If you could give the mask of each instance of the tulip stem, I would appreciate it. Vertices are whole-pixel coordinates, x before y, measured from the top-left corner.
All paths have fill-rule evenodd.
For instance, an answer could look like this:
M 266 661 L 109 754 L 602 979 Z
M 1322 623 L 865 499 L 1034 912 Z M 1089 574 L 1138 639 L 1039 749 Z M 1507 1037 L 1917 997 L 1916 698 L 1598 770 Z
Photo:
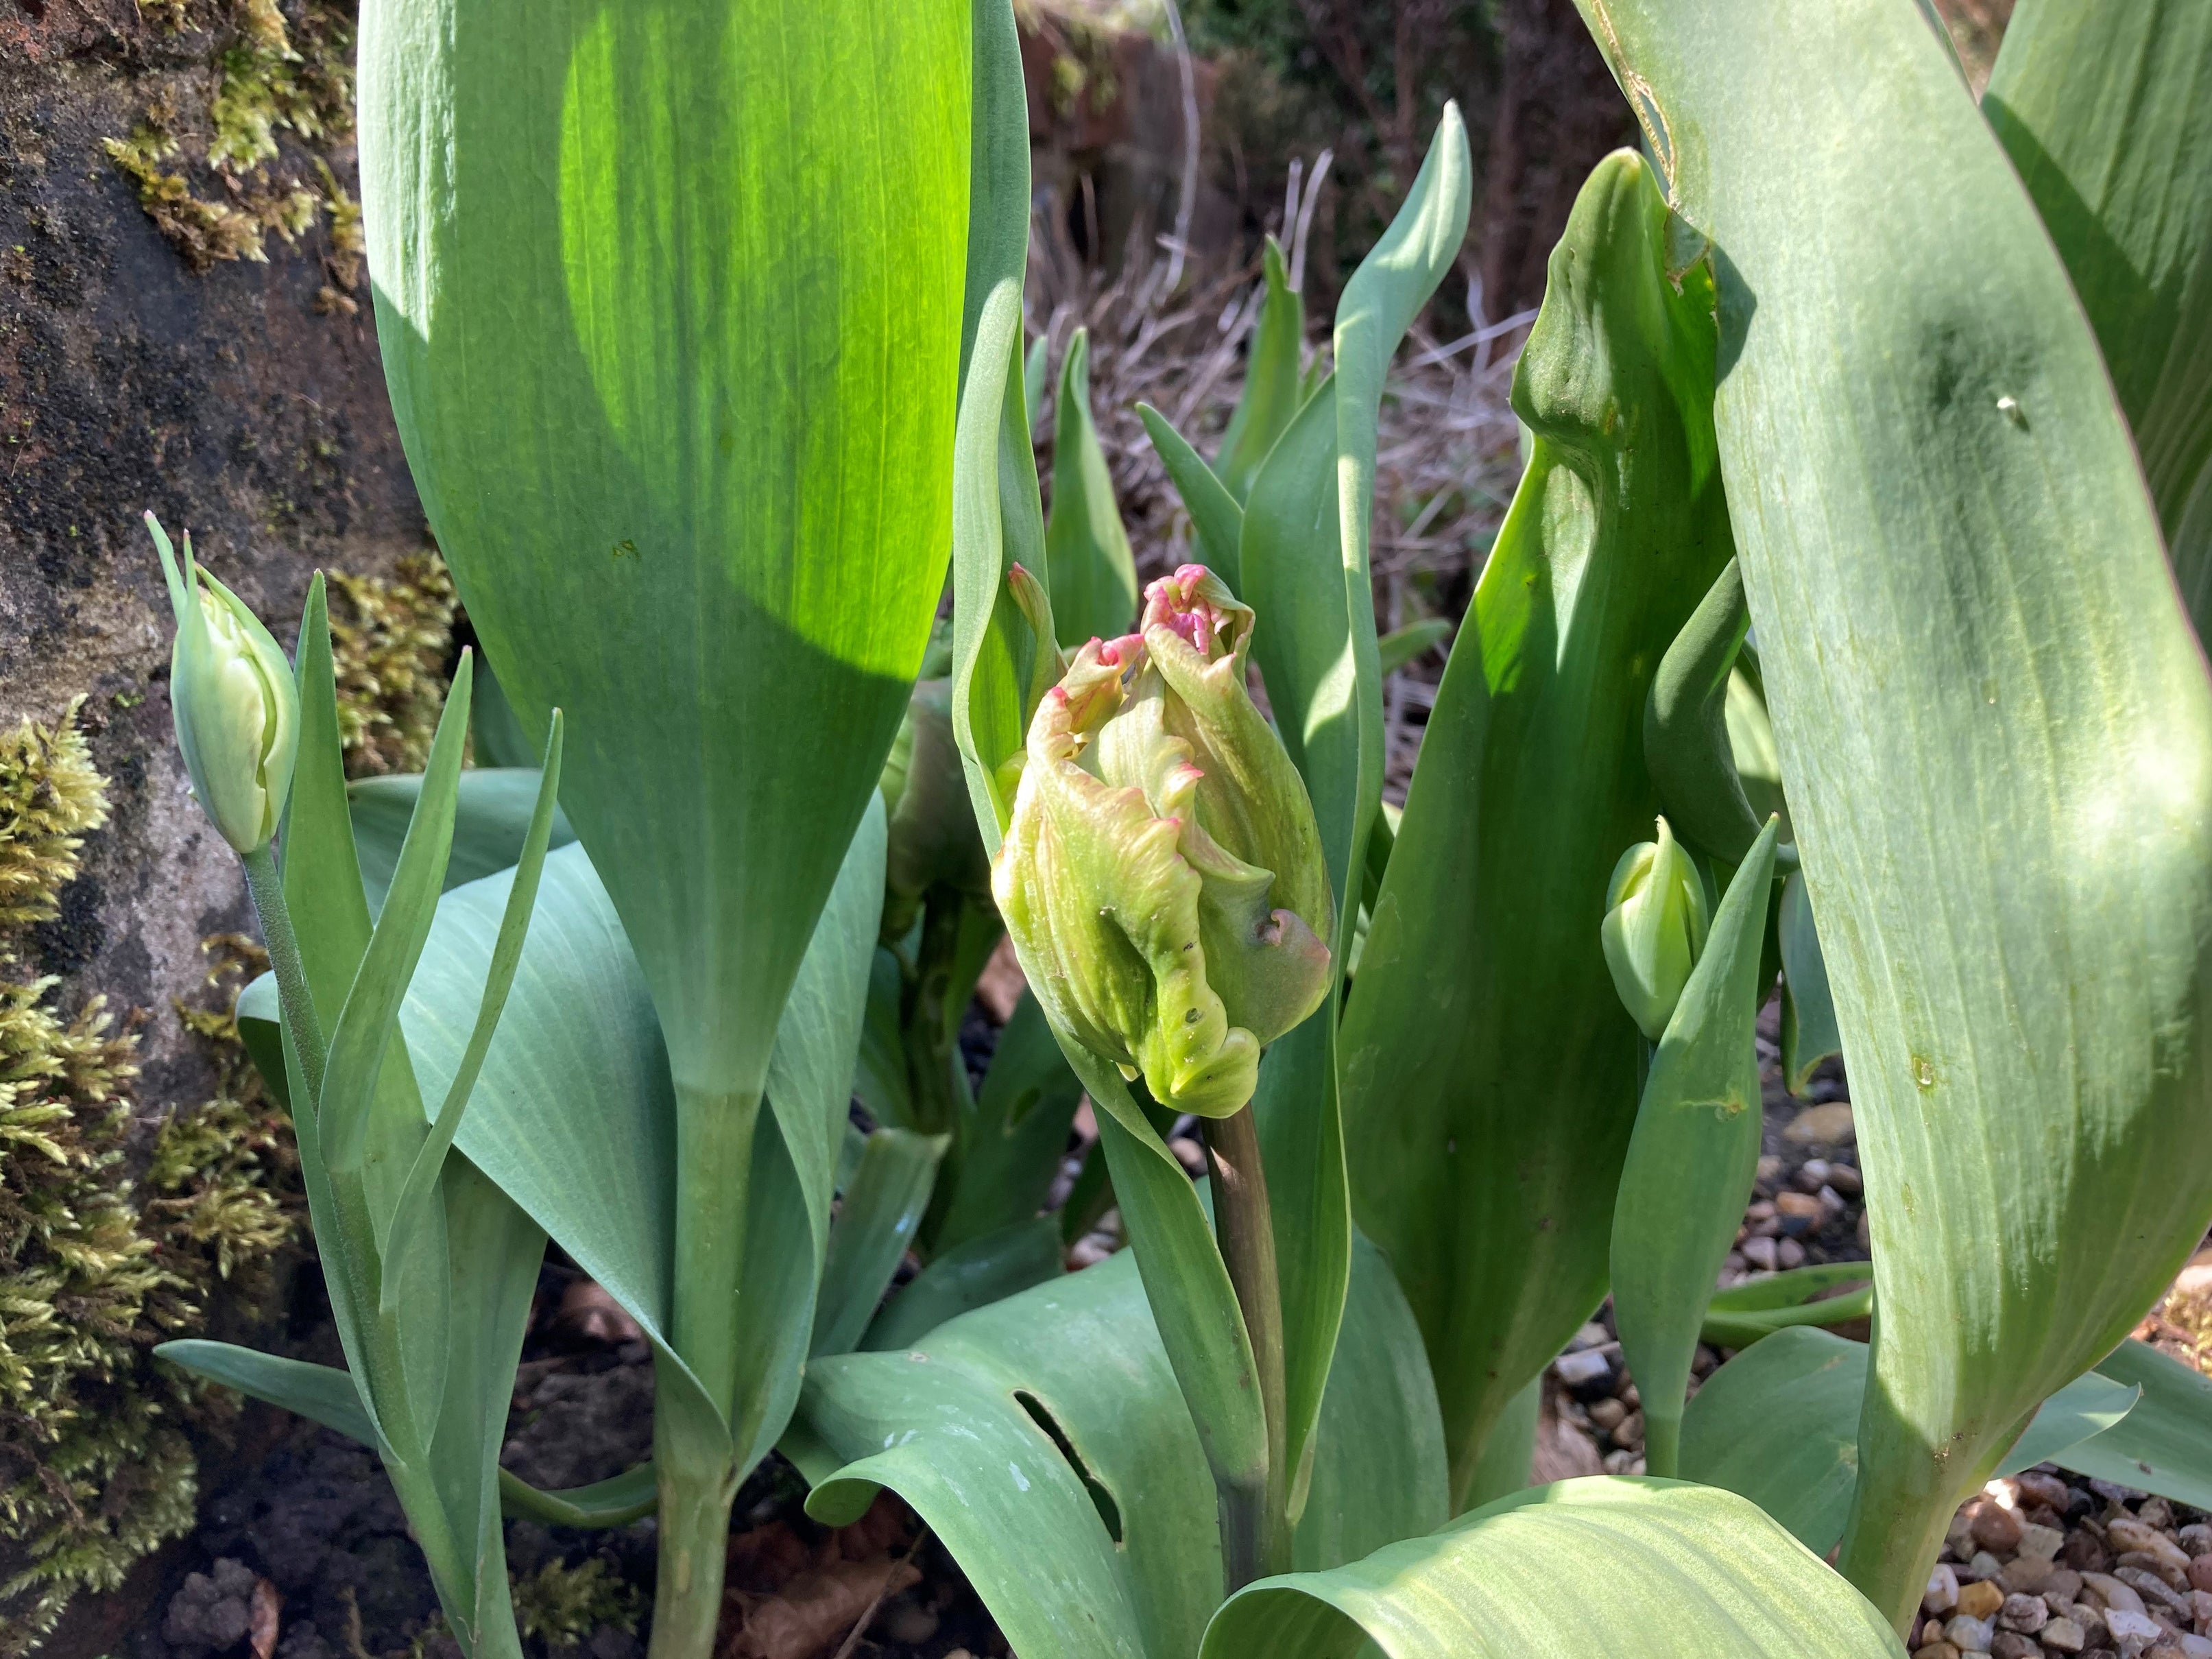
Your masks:
M 306 1084 L 310 1110 L 319 1111 L 326 1060 L 326 1045 L 313 1003 L 271 844 L 264 842 L 261 847 L 241 855 L 248 889 L 258 917 L 279 990 L 281 1012 Z
M 1292 1537 L 1287 1515 L 1289 1474 L 1286 1465 L 1286 1377 L 1279 1281 L 1270 1200 L 1255 1116 L 1249 1103 L 1226 1118 L 1200 1118 L 1214 1205 L 1217 1239 L 1250 1338 L 1267 1432 L 1268 1465 L 1264 1491 L 1220 1493 L 1224 1579 L 1230 1594 L 1256 1579 L 1290 1571 Z

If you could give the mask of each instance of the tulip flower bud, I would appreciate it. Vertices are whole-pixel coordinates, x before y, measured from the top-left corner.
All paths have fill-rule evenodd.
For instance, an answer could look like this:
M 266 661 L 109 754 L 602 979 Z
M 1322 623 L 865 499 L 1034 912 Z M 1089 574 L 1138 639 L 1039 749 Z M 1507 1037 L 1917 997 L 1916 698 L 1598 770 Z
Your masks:
M 1246 692 L 1245 665 L 1254 615 L 1202 566 L 1188 565 L 1149 586 L 1139 634 L 1085 644 L 1034 712 L 1011 823 L 993 872 L 993 890 L 1035 993 L 1056 1026 L 1146 1085 L 1161 1105 L 1214 1117 L 1232 1115 L 1251 1098 L 1261 1048 L 1310 1016 L 1328 994 L 1334 902 L 1310 801 L 1279 740 Z
M 299 702 L 290 665 L 268 630 L 235 594 L 196 566 L 187 534 L 181 576 L 169 539 L 150 511 L 145 516 L 162 565 L 177 629 L 172 655 L 171 694 L 175 729 L 196 797 L 228 842 L 242 855 L 259 850 L 273 838 L 289 792 L 296 750 Z
M 919 682 L 886 763 L 880 783 L 889 817 L 884 932 L 890 938 L 902 937 L 918 913 L 921 901 L 933 886 L 943 885 L 978 898 L 989 893 L 990 867 L 976 825 L 951 725 L 950 681 L 939 679 Z
M 1709 920 L 1706 896 L 1697 870 L 1662 816 L 1656 822 L 1658 841 L 1633 845 L 1617 863 L 1609 883 L 1601 937 L 1605 957 L 1621 1000 L 1646 1036 L 1656 1043 L 1662 1035 L 1705 943 Z

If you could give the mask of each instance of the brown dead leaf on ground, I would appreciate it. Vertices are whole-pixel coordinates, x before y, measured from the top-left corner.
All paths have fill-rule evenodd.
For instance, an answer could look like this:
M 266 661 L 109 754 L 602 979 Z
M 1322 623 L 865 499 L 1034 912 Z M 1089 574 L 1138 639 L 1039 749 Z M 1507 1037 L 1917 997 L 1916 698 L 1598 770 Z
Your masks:
M 249 1604 L 249 1632 L 252 1659 L 271 1659 L 279 1638 L 283 1596 L 275 1583 L 266 1577 L 258 1577 L 253 1586 Z
M 920 1582 L 921 1574 L 910 1560 L 915 1528 L 911 1510 L 885 1490 L 860 1519 L 808 1545 L 785 1521 L 773 1521 L 731 1538 L 726 1556 L 724 1615 L 716 1659 L 817 1659 L 848 1636 L 879 1603 Z
M 555 1321 L 560 1327 L 584 1338 L 615 1345 L 643 1340 L 643 1332 L 634 1317 L 616 1301 L 612 1295 L 593 1280 L 580 1278 L 569 1285 L 562 1295 Z
M 764 1597 L 738 1596 L 741 1623 L 722 1648 L 720 1659 L 814 1659 L 844 1638 L 878 1602 L 921 1581 L 921 1571 L 910 1561 L 887 1557 L 872 1561 L 839 1561 L 800 1573 L 775 1595 Z

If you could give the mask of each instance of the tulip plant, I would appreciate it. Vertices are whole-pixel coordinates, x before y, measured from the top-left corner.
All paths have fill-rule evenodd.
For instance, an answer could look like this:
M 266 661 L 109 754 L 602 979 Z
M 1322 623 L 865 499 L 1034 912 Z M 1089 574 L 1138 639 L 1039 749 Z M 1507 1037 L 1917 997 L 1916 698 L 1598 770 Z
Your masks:
M 1982 106 L 1910 0 L 1771 10 L 1579 0 L 1644 133 L 1583 185 L 1513 384 L 1527 465 L 1452 651 L 1403 811 L 1382 805 L 1382 681 L 1369 568 L 1379 412 L 1397 346 L 1461 252 L 1472 185 L 1463 130 L 1449 109 L 1396 219 L 1344 288 L 1325 365 L 1304 361 L 1304 307 L 1273 254 L 1242 398 L 1212 458 L 1143 410 L 1200 557 L 1139 588 L 1090 419 L 1082 341 L 1062 365 L 1049 525 L 1030 437 L 1048 366 L 1021 337 L 1030 193 L 1019 50 L 1008 0 L 778 6 L 369 0 L 362 27 L 364 204 L 386 374 L 423 502 L 512 713 L 461 769 L 474 675 L 465 660 L 425 775 L 345 787 L 318 587 L 292 669 L 259 622 L 156 534 L 175 604 L 177 729 L 200 800 L 244 860 L 276 965 L 240 1018 L 292 1105 L 347 1372 L 190 1342 L 170 1357 L 359 1437 L 382 1453 L 464 1649 L 510 1654 L 498 1513 L 591 1526 L 657 1515 L 656 1659 L 713 1653 L 731 1497 L 775 1446 L 833 1524 L 894 1487 L 956 1555 L 1017 1652 L 1073 1659 L 1545 1653 L 1896 1655 L 1956 1504 L 1996 1474 L 2045 1460 L 2212 1504 L 2212 1384 L 2124 1337 L 2212 1222 L 2212 683 L 2203 651 L 2212 398 L 2212 148 L 2195 140 L 2212 9 L 2021 0 Z M 1840 1051 L 1853 1081 L 1874 1249 L 1870 1346 L 1819 1328 L 1831 1267 L 1713 1289 L 1750 1193 L 1762 1121 L 1753 1022 L 1779 981 L 1788 1080 Z M 640 1322 L 656 1367 L 653 1462 L 577 1492 L 534 1492 L 495 1462 L 535 1260 L 549 1234 Z M 1608 1293 L 1649 1420 L 1649 1473 L 1526 1488 L 1541 1373 Z M 1101 1137 L 1070 1212 L 1118 1206 L 1129 1250 L 1070 1276 L 1043 1200 L 1081 1093 Z M 962 1011 L 1003 929 L 1030 983 L 978 1091 L 957 1047 Z M 1166 1140 L 1187 1114 L 1206 1155 L 1195 1185 Z M 1698 1340 L 1741 1350 L 1688 1400 Z M 951 628 L 931 637 L 951 549 Z

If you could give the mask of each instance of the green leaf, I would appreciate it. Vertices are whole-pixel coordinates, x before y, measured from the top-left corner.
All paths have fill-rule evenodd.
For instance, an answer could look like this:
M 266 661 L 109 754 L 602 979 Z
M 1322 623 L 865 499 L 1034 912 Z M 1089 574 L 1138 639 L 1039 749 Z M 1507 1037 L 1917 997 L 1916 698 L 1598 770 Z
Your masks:
M 1300 360 L 1304 326 L 1303 295 L 1290 284 L 1280 246 L 1269 235 L 1263 252 L 1265 292 L 1245 366 L 1245 380 L 1212 469 L 1233 503 L 1245 503 L 1266 457 L 1303 404 Z M 1235 587 L 1233 570 L 1224 574 Z
M 1661 804 L 1674 829 L 1705 853 L 1730 863 L 1741 861 L 1763 823 L 1747 799 L 1730 749 L 1725 710 L 1733 670 L 1749 620 L 1739 570 L 1732 559 L 1668 649 L 1651 683 L 1644 713 L 1644 750 Z
M 1261 1581 L 1231 1599 L 1208 1627 L 1200 1659 L 1343 1659 L 1377 1651 L 1391 1659 L 1565 1659 L 1587 1654 L 1633 1654 L 1644 1659 L 1765 1659 L 1781 1654 L 1855 1659 L 1905 1652 L 1873 1607 L 1755 1508 L 1727 1492 L 1655 1480 L 1589 1478 L 1532 1489 L 1490 1504 L 1427 1536 L 1396 1543 L 1343 1569 Z
M 898 955 L 890 947 L 878 945 L 873 957 L 854 1086 L 856 1095 L 876 1121 L 895 1127 L 913 1127 L 914 1106 L 902 1021 L 903 976 Z
M 1684 1476 L 1748 1497 L 1818 1554 L 1827 1555 L 1843 1534 L 1859 1471 L 1859 1419 L 1869 1369 L 1868 1347 L 1809 1326 L 1780 1330 L 1728 1362 L 1708 1379 L 1690 1405 L 1682 1425 L 1681 1467 Z M 2058 1457 L 2130 1415 L 2139 1391 L 2091 1371 L 2046 1400 L 1993 1472 L 2008 1474 Z
M 864 1352 L 894 1350 L 914 1346 L 945 1322 L 1057 1277 L 1062 1273 L 1063 1244 L 1055 1217 L 1033 1216 L 994 1232 L 971 1238 L 935 1256 L 878 1314 L 857 1346 Z
M 1031 342 L 1024 360 L 1023 374 L 1024 407 L 1029 425 L 1033 434 L 1042 417 L 1048 386 L 1048 337 L 1042 335 Z
M 2212 1506 L 2212 1382 L 2195 1369 L 2131 1338 L 2099 1363 L 2097 1372 L 2117 1384 L 2141 1389 L 2141 1401 L 2114 1426 L 2050 1455 L 2068 1468 L 2203 1508 Z
M 383 359 L 398 426 L 427 514 L 501 685 L 530 730 L 556 702 L 571 718 L 567 810 L 608 884 L 662 1012 L 679 1089 L 741 1100 L 761 1089 L 784 1000 L 902 710 L 941 586 L 971 170 L 969 9 L 941 4 L 815 13 L 796 28 L 779 4 L 604 9 L 593 0 L 474 7 L 438 0 L 363 20 L 359 83 L 363 206 Z
M 2149 0 L 2124 7 L 2081 3 L 2076 0 L 2025 0 L 2011 19 L 1981 105 L 2059 252 L 2090 321 L 2138 447 L 2184 597 L 2202 637 L 2212 624 L 2212 495 L 2204 486 L 2212 467 L 2212 12 L 2190 0 Z
M 1452 634 L 1454 624 L 1447 617 L 1431 617 L 1418 621 L 1380 637 L 1377 643 L 1379 669 L 1384 678 L 1447 641 Z
M 446 1272 L 444 1229 L 429 1224 L 428 1208 L 436 1200 L 443 1164 L 505 1006 L 519 963 L 555 819 L 563 733 L 562 714 L 552 713 L 549 744 L 532 811 L 526 828 L 468 1044 L 405 1178 L 388 1233 L 386 1271 L 380 1289 L 382 1315 L 388 1319 L 397 1313 L 402 1288 L 410 1275 L 403 1264 L 412 1253 L 422 1258 L 416 1272 L 424 1275 Z
M 1221 1592 L 1212 1487 L 1177 1382 L 1159 1343 L 1136 1264 L 1127 1253 L 947 1323 L 908 1351 L 826 1358 L 811 1365 L 801 1413 L 784 1447 L 816 1481 L 809 1513 L 832 1524 L 864 1510 L 878 1486 L 889 1486 L 915 1507 L 956 1557 L 1015 1651 L 1071 1659 L 1157 1659 L 1192 1653 Z M 1333 1566 L 1342 1554 L 1437 1524 L 1444 1511 L 1437 1452 L 1442 1440 L 1413 1322 L 1379 1258 L 1363 1250 L 1319 1440 L 1310 1510 L 1296 1544 L 1299 1562 Z
M 1000 283 L 1011 280 L 1018 287 L 1025 273 L 1031 210 L 1030 125 L 1019 36 L 1013 0 L 975 0 L 971 6 L 969 171 L 960 381 L 963 392 L 985 304 Z M 1029 393 L 1029 426 L 1035 427 L 1043 392 L 1044 363 L 1041 340 L 1024 374 L 1025 383 L 1034 377 L 1035 389 Z
M 1515 382 L 1514 404 L 1533 435 L 1531 458 L 1449 661 L 1373 918 L 1340 1042 L 1356 1215 L 1394 1263 L 1427 1338 L 1451 1447 L 1455 1492 L 1463 1502 L 1492 1425 L 1604 1296 L 1615 1188 L 1635 1117 L 1639 1033 L 1620 1004 L 1596 939 L 1609 875 L 1623 848 L 1650 836 L 1657 806 L 1638 742 L 1650 674 L 1729 556 L 1726 509 L 1713 465 L 1709 404 L 1713 334 L 1708 272 L 1696 264 L 1669 276 L 1667 209 L 1644 162 L 1626 152 L 1601 162 L 1579 195 Z
M 1053 610 L 1062 643 L 1078 643 L 1092 636 L 1112 638 L 1129 632 L 1138 616 L 1138 585 L 1130 546 L 1115 504 L 1109 473 L 1090 408 L 1087 329 L 1077 328 L 1062 358 L 1059 384 L 1053 469 L 1053 508 L 1046 529 Z
M 899 1129 L 879 1128 L 868 1135 L 859 1170 L 843 1192 L 841 1207 L 831 1230 L 816 1307 L 810 1356 L 848 1352 L 857 1347 L 921 1222 L 950 1136 L 926 1136 Z
M 1913 1608 L 1957 1501 L 1980 1485 L 2039 1401 L 2113 1347 L 2168 1283 L 2212 1218 L 2212 684 L 2166 567 L 2156 518 L 2103 361 L 2045 228 L 1929 27 L 1905 7 L 1738 13 L 1607 0 L 1599 33 L 1638 106 L 1684 218 L 1715 244 L 1723 373 L 1715 408 L 1720 453 L 1782 767 L 1848 1064 L 1869 1198 L 1880 1316 L 1844 1571 L 1901 1625 Z
M 510 1518 L 528 1518 L 549 1524 L 578 1528 L 603 1529 L 623 1526 L 652 1513 L 656 1501 L 656 1470 L 650 1460 L 606 1480 L 582 1486 L 547 1492 L 531 1486 L 503 1468 L 500 1473 L 499 1487 L 504 1514 Z
M 542 755 L 542 744 L 532 741 L 489 665 L 480 660 L 477 663 L 471 727 L 472 759 L 477 767 L 493 770 L 518 769 L 535 769 Z M 564 836 L 573 838 L 563 824 Z
M 1012 811 L 1012 784 L 1000 771 L 1024 748 L 1028 715 L 1036 696 L 1058 677 L 1056 669 L 1039 684 L 1042 665 L 1057 658 L 1056 641 L 1039 641 L 1007 588 L 1007 573 L 1019 563 L 1049 590 L 1049 573 L 1031 448 L 1016 373 L 1021 325 L 1019 280 L 1002 279 L 988 297 L 979 325 L 975 368 L 963 386 L 953 469 L 954 660 L 951 721 L 964 763 L 980 833 L 994 858 Z
M 1202 562 L 1242 597 L 1240 547 L 1243 516 L 1242 505 L 1194 449 L 1157 410 L 1141 402 L 1137 406 L 1139 416 L 1191 520 Z
M 1784 994 L 1780 1034 L 1784 1081 L 1792 1094 L 1804 1095 L 1813 1073 L 1825 1059 L 1842 1052 L 1842 1042 L 1803 872 L 1792 871 L 1784 884 L 1778 915 L 1778 929 L 1784 978 Z
M 1637 1381 L 1646 1419 L 1648 1468 L 1656 1477 L 1675 1475 L 1683 1404 L 1702 1324 L 1717 1276 L 1737 1236 L 1755 1179 L 1764 1124 L 1753 1027 L 1761 1000 L 1758 978 L 1778 824 L 1770 819 L 1736 871 L 1652 1061 L 1620 1178 L 1612 1234 L 1612 1294 L 1624 1360 Z
M 445 891 L 518 863 L 539 789 L 538 756 L 526 767 L 467 769 L 460 775 L 452 848 L 443 879 Z M 395 774 L 356 781 L 346 785 L 346 796 L 370 915 L 380 913 L 422 782 L 420 774 Z M 556 805 L 550 845 L 557 848 L 574 841 L 575 835 Z
M 1875 1305 L 1870 1267 L 1864 1261 L 1812 1265 L 1751 1278 L 1715 1292 L 1708 1304 L 1699 1339 L 1711 1346 L 1747 1348 L 1779 1330 L 1795 1326 L 1832 1326 L 1870 1317 Z M 1838 1294 L 1826 1294 L 1845 1286 L 1855 1286 Z
M 380 1444 L 374 1422 L 363 1408 L 353 1377 L 343 1370 L 274 1355 L 227 1343 L 200 1339 L 184 1339 L 156 1345 L 155 1355 L 195 1374 L 303 1417 L 374 1449 Z
M 952 1196 L 935 1229 L 933 1248 L 939 1252 L 1033 1218 L 1043 1206 L 1066 1148 L 1069 1128 L 1082 1097 L 1082 1086 L 1069 1068 L 1036 999 L 1025 988 L 1000 1037 L 973 1112 L 964 1123 L 947 1171 L 953 1186 Z

